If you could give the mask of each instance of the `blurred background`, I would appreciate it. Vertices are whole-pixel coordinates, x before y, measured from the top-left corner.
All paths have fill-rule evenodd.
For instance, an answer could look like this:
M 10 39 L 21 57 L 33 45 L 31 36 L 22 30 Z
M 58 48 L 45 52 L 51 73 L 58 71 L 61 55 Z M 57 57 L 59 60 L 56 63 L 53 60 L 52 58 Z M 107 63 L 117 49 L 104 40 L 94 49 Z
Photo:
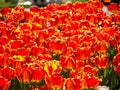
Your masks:
M 13 8 L 17 5 L 21 5 L 27 8 L 28 8 L 32 5 L 36 5 L 41 6 L 39 7 L 46 6 L 48 4 L 52 3 L 56 3 L 60 4 L 68 2 L 72 2 L 73 3 L 77 1 L 85 2 L 89 0 L 0 0 L 0 8 L 7 7 L 12 7 L 10 8 L 14 7 Z M 111 1 L 109 3 L 113 2 L 116 3 L 120 2 L 120 0 L 100 0 L 105 3 L 104 1 Z
M 17 5 L 21 5 L 25 7 L 30 7 L 32 5 L 45 6 L 48 4 L 53 3 L 58 3 L 59 4 L 69 2 L 81 1 L 84 2 L 89 0 L 0 0 L 0 8 L 5 7 L 15 7 Z

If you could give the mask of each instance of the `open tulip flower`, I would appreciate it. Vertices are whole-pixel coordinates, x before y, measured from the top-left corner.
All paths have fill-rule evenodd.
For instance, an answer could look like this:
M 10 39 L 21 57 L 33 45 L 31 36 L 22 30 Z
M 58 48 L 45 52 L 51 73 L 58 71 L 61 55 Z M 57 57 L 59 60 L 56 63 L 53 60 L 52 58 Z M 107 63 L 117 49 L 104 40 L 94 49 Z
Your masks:
M 86 2 L 80 2 L 61 4 L 61 5 L 54 3 L 55 4 L 50 4 L 44 7 L 31 6 L 30 10 L 26 10 L 23 6 L 16 6 L 15 8 L 11 8 L 5 7 L 0 10 L 0 90 L 94 90 L 101 89 L 100 87 L 104 86 L 109 87 L 110 90 L 116 90 L 120 89 L 120 13 L 117 7 L 117 4 L 111 4 L 107 6 L 108 10 L 112 13 L 109 15 L 103 11 L 104 4 L 98 0 L 90 0 Z

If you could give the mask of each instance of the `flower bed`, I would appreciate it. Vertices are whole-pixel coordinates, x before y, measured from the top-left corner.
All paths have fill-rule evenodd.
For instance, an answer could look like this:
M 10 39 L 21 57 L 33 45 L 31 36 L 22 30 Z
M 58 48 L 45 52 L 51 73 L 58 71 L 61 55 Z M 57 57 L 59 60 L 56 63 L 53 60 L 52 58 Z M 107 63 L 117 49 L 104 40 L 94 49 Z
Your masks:
M 112 10 L 113 14 L 106 16 L 106 13 L 102 11 L 103 3 L 96 1 L 90 1 L 84 3 L 78 2 L 71 4 L 71 3 L 59 5 L 57 4 L 50 4 L 45 7 L 40 8 L 36 6 L 31 6 L 29 11 L 25 11 L 24 7 L 18 6 L 14 8 L 4 8 L 0 10 L 0 90 L 64 90 L 96 90 L 98 86 L 106 85 L 110 87 L 110 90 L 117 90 L 120 85 L 120 41 L 120 13 L 116 7 L 113 11 L 112 6 L 109 6 L 109 10 Z

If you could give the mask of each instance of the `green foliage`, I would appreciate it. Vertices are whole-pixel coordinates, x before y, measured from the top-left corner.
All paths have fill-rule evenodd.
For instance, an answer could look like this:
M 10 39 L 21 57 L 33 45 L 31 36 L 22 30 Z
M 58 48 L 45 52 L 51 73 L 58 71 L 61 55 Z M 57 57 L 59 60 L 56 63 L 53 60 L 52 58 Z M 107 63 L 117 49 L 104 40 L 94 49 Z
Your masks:
M 100 69 L 98 73 L 98 77 L 102 77 L 101 76 L 103 77 L 102 81 L 102 85 L 104 86 L 108 86 L 110 89 L 111 90 L 118 90 L 120 85 L 120 78 L 116 72 L 114 70 L 112 63 L 114 57 L 117 53 L 117 51 L 114 47 L 110 45 L 109 50 L 108 48 L 108 53 L 110 61 L 109 67 L 105 69 Z
M 70 76 L 70 70 L 68 69 L 64 70 L 62 70 L 60 74 L 62 76 L 65 78 L 69 78 Z
M 9 7 L 13 8 L 14 7 L 18 4 L 10 2 L 6 2 L 0 1 L 0 8 Z

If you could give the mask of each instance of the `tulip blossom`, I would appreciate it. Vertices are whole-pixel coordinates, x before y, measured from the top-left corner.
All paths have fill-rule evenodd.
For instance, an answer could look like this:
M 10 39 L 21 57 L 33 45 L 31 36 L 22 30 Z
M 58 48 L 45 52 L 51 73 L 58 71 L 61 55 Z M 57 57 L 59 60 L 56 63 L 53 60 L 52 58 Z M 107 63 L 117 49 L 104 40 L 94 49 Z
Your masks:
M 57 90 L 64 88 L 63 87 L 64 82 L 63 84 L 64 81 L 64 78 L 58 74 L 54 74 L 50 76 L 46 76 L 45 80 L 46 78 L 46 83 L 48 87 L 54 90 L 58 89 Z
M 84 88 L 88 88 L 89 90 L 89 88 L 93 89 L 97 89 L 97 86 L 100 85 L 101 81 L 102 80 L 98 78 L 93 75 L 88 74 L 84 76 L 83 85 L 82 87 Z
M 80 79 L 79 79 L 69 78 L 71 79 L 67 79 L 65 85 L 65 90 L 82 90 L 82 83 Z
M 102 89 L 97 86 L 105 85 L 107 86 L 112 90 L 118 90 L 120 81 L 119 79 L 120 71 L 120 65 L 119 61 L 120 55 L 119 56 L 120 48 L 120 32 L 119 28 L 120 18 L 120 14 L 117 8 L 118 4 L 111 4 L 106 7 L 114 13 L 109 15 L 103 10 L 104 4 L 98 0 L 90 0 L 87 2 L 81 2 L 69 3 L 58 5 L 60 4 L 50 4 L 44 7 L 39 7 L 34 5 L 30 7 L 30 10 L 26 10 L 23 6 L 16 6 L 15 8 L 11 8 L 5 7 L 0 10 L 0 90 L 24 90 L 63 90 L 61 89 L 68 90 L 92 90 Z
M 0 90 L 9 90 L 11 83 L 11 82 L 6 79 L 7 78 L 1 77 L 0 78 Z
M 18 68 L 16 70 L 16 75 L 17 79 L 21 82 L 28 83 L 31 81 L 32 72 L 31 68 L 20 68 L 22 69 Z
M 45 63 L 44 69 L 46 72 L 48 76 L 49 76 L 55 73 L 61 73 L 59 72 L 63 69 L 62 68 L 59 62 L 57 61 L 47 61 L 49 62 Z
M 120 74 L 120 69 L 119 71 L 120 63 L 120 58 L 119 60 L 120 56 L 120 53 L 119 53 L 114 57 L 113 62 L 114 69 L 118 74 L 119 76 Z
M 45 72 L 42 68 L 36 68 L 32 70 L 32 82 L 38 82 L 42 80 L 44 78 Z
M 8 79 L 8 80 L 12 80 L 14 78 L 15 74 L 15 69 L 6 67 L 7 68 L 3 68 L 2 71 L 2 76 Z

